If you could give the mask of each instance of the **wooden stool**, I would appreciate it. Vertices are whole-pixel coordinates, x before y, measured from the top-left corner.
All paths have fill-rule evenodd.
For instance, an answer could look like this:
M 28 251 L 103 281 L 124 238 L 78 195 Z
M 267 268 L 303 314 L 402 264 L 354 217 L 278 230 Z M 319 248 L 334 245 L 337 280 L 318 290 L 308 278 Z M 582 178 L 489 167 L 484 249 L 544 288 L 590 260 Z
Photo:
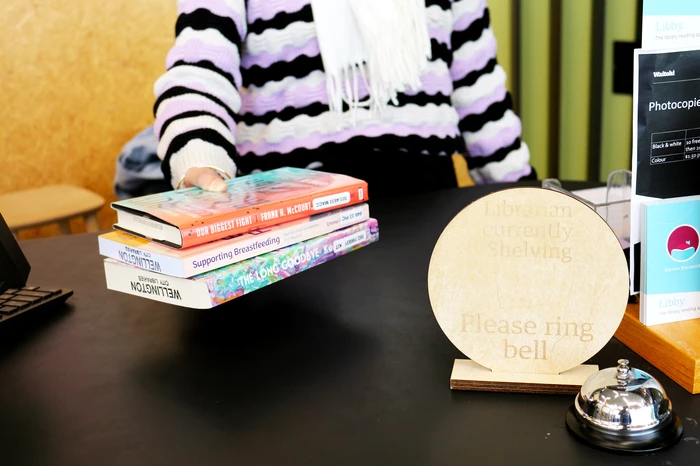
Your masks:
M 20 230 L 54 223 L 58 223 L 61 234 L 70 234 L 69 219 L 76 217 L 83 217 L 88 232 L 95 232 L 99 230 L 96 212 L 105 205 L 105 200 L 100 196 L 90 191 L 80 187 L 68 185 L 52 185 L 8 193 L 0 196 L 0 212 L 16 238 Z

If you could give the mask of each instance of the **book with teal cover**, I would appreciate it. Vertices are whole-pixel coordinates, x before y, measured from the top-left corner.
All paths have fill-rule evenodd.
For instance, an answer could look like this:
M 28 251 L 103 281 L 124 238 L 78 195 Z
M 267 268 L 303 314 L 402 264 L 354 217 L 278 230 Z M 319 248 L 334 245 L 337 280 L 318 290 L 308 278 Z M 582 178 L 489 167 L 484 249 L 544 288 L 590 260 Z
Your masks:
M 700 255 L 698 251 L 700 240 L 700 195 L 662 201 L 642 203 L 641 208 L 642 232 L 642 253 L 640 321 L 646 325 L 651 325 L 692 319 L 700 317 Z

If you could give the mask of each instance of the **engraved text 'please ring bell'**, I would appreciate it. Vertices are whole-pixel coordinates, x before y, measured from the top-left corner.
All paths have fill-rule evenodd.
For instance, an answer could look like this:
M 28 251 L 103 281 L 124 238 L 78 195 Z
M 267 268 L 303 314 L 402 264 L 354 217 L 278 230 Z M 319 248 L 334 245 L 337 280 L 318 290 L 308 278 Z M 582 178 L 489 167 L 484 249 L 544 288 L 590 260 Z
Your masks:
M 673 412 L 671 403 L 660 383 L 646 372 L 628 366 L 628 360 L 620 359 L 617 367 L 604 369 L 592 375 L 583 385 L 573 405 L 566 414 L 566 423 L 569 431 L 583 442 L 608 451 L 632 453 L 647 453 L 664 449 L 673 446 L 681 437 L 683 428 L 680 418 Z

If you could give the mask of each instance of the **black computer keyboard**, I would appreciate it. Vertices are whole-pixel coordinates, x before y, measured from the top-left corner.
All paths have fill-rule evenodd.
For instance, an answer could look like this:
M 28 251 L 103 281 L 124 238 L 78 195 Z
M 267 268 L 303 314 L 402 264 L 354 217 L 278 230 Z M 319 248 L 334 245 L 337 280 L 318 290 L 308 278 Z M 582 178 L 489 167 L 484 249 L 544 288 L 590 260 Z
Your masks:
M 27 286 L 20 289 L 9 289 L 0 294 L 0 324 L 10 319 L 30 312 L 34 313 L 52 307 L 62 304 L 73 294 L 72 290 L 54 288 L 31 286 Z

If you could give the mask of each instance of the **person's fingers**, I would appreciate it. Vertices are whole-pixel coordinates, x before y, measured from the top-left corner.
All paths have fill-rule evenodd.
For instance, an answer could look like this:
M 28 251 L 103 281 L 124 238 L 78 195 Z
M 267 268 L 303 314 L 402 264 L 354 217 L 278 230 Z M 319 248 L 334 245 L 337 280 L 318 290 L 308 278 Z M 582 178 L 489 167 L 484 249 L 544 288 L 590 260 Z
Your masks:
M 197 186 L 204 190 L 218 192 L 226 192 L 227 186 L 225 182 L 216 170 L 204 167 L 194 167 L 187 170 L 183 184 L 184 187 L 188 187 Z

